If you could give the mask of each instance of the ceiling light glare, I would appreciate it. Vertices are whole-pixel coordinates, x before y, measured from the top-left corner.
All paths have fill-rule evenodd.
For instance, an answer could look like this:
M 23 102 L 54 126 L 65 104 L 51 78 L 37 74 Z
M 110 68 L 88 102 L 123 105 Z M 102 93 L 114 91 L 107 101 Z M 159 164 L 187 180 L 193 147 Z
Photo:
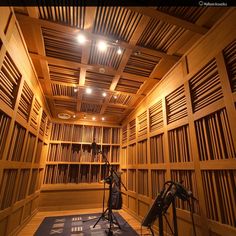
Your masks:
M 86 92 L 87 94 L 91 94 L 92 93 L 92 89 L 90 88 L 86 88 Z
M 86 38 L 83 34 L 79 34 L 77 37 L 77 40 L 79 44 L 85 44 L 86 40 Z
M 92 120 L 95 121 L 97 119 L 94 117 L 92 117 Z
M 74 88 L 74 92 L 78 92 L 78 88 Z
M 117 95 L 114 95 L 114 99 L 117 99 Z
M 118 47 L 117 53 L 118 55 L 122 54 L 122 50 L 119 48 Z
M 106 51 L 107 47 L 107 43 L 103 41 L 100 41 L 98 44 L 98 49 L 102 52 Z
M 103 92 L 102 95 L 104 97 L 108 96 L 107 95 L 106 92 Z
M 104 119 L 106 118 L 102 117 L 102 121 L 106 120 Z
M 77 115 L 73 115 L 73 118 L 77 117 L 75 116 Z

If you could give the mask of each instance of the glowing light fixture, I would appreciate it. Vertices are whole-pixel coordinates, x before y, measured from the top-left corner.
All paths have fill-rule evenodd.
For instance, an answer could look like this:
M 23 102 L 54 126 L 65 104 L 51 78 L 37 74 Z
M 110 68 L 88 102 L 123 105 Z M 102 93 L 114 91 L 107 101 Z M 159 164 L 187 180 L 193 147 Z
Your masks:
M 78 90 L 78 88 L 74 88 L 74 92 L 77 92 Z
M 97 119 L 94 117 L 92 117 L 92 120 L 95 121 Z
M 77 37 L 77 40 L 79 44 L 85 44 L 86 40 L 86 38 L 83 34 L 79 34 Z
M 77 117 L 75 116 L 77 115 L 73 115 L 73 118 Z
M 108 45 L 107 44 L 105 41 L 100 41 L 98 44 L 98 49 L 102 52 L 106 51 Z
M 106 92 L 103 92 L 102 95 L 104 97 L 108 96 L 107 95 Z
M 106 118 L 102 117 L 102 121 L 106 120 L 104 119 Z
M 117 99 L 117 95 L 114 95 L 114 99 Z
M 92 89 L 90 88 L 86 88 L 86 92 L 87 94 L 91 94 L 92 93 Z
M 122 50 L 119 48 L 118 47 L 117 53 L 118 55 L 122 54 Z

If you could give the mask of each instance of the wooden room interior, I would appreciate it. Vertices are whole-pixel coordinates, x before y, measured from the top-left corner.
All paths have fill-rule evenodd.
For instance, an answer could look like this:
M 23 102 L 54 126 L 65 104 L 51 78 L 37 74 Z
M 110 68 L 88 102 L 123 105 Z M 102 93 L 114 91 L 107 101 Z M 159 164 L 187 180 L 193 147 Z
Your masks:
M 140 235 L 140 226 L 157 196 L 161 191 L 166 181 L 179 182 L 196 197 L 191 210 L 186 201 L 176 198 L 176 211 L 179 236 L 194 236 L 191 214 L 193 216 L 197 236 L 236 236 L 236 92 L 236 9 L 232 7 L 166 7 L 102 6 L 48 6 L 45 0 L 38 6 L 5 6 L 0 8 L 0 189 L 0 235 L 33 235 L 45 216 L 94 212 L 101 212 L 104 180 L 107 174 L 102 156 L 105 155 L 110 164 L 121 176 L 122 182 L 127 190 L 121 185 L 122 205 L 121 214 Z M 93 155 L 91 145 L 94 140 L 101 153 Z M 164 235 L 172 235 L 170 230 L 164 221 Z M 154 235 L 158 235 L 158 220 L 153 223 Z M 171 205 L 166 214 L 167 219 L 172 220 Z M 106 201 L 108 191 L 106 186 Z

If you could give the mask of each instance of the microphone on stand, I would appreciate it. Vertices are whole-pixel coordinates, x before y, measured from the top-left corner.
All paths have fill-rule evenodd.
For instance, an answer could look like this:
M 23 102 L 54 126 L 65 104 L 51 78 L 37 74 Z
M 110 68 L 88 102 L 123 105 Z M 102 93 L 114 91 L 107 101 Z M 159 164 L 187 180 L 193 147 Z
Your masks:
M 177 190 L 177 196 L 184 201 L 188 200 L 189 198 L 193 198 L 192 199 L 197 201 L 197 200 L 193 195 L 193 193 L 189 190 L 186 189 L 182 184 L 183 181 L 179 182 L 181 183 L 176 182 L 178 183 L 175 183 Z
M 92 155 L 96 155 L 98 153 L 98 149 L 97 145 L 95 141 L 95 137 L 92 144 L 91 143 Z

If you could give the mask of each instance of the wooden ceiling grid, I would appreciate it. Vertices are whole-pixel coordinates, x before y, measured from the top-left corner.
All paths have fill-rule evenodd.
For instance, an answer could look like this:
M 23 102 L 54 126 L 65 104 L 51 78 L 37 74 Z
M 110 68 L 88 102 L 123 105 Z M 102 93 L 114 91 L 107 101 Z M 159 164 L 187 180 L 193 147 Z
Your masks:
M 30 55 L 35 66 L 53 117 L 58 120 L 57 114 L 67 112 L 75 114 L 78 118 L 95 115 L 101 117 L 105 115 L 108 122 L 119 124 L 162 78 L 188 48 L 210 29 L 204 26 L 211 24 L 207 16 L 208 8 L 180 7 L 138 7 L 102 6 L 96 7 L 74 6 L 49 6 L 45 4 L 38 7 L 16 7 L 15 12 L 23 32 L 26 42 L 30 47 Z M 98 51 L 97 44 L 99 40 L 105 40 L 108 44 L 108 49 L 104 52 Z M 76 38 L 79 32 L 83 32 L 87 38 L 86 45 L 79 45 Z M 92 94 L 85 94 L 86 87 L 90 87 L 94 90 Z M 118 46 L 123 51 L 119 56 L 116 51 Z M 102 92 L 106 92 L 107 96 L 102 98 Z

